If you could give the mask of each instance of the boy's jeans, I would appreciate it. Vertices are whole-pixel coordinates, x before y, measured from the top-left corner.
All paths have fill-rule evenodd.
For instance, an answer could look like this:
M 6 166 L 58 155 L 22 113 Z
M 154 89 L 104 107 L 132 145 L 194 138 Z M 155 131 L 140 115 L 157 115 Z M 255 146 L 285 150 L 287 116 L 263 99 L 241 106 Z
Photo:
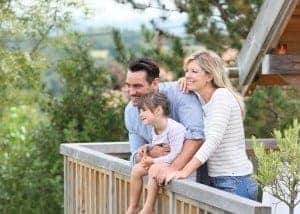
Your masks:
M 249 175 L 245 176 L 228 176 L 210 177 L 209 180 L 210 186 L 229 192 L 240 196 L 248 198 L 248 199 L 257 200 L 258 186 L 256 182 L 251 176 L 252 175 Z

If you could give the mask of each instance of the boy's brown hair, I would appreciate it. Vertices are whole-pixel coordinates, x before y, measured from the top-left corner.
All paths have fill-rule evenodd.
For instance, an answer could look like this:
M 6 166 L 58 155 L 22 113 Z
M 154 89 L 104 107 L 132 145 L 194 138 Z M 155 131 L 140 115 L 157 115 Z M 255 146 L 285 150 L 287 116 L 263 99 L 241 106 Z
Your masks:
M 154 111 L 157 107 L 161 106 L 163 111 L 164 116 L 168 116 L 170 112 L 169 107 L 169 103 L 167 97 L 163 94 L 157 91 L 156 92 L 150 93 L 143 96 L 141 98 L 138 103 L 138 109 L 144 109 L 148 108 L 151 112 L 155 112 Z

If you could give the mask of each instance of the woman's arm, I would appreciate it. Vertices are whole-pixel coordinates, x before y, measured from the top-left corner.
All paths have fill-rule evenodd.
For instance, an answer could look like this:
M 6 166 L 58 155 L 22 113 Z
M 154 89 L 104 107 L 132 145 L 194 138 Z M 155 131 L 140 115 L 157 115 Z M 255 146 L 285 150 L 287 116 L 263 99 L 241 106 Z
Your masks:
M 169 182 L 173 178 L 185 178 L 192 174 L 193 170 L 194 171 L 204 163 L 205 163 L 210 156 L 218 147 L 218 146 L 222 141 L 227 127 L 229 122 L 230 117 L 232 100 L 225 91 L 225 93 L 221 92 L 214 97 L 212 101 L 211 111 L 211 118 L 209 122 L 211 124 L 207 128 L 206 136 L 206 140 L 197 152 L 192 160 L 188 162 L 186 166 L 182 170 L 178 171 L 174 171 L 174 172 L 167 176 L 166 182 Z
M 194 157 L 198 159 L 200 162 L 205 163 L 211 155 L 215 152 L 218 147 L 223 141 L 225 133 L 229 123 L 232 109 L 233 99 L 227 91 L 223 90 L 221 91 L 216 91 L 217 94 L 212 98 L 211 103 L 210 109 L 211 109 L 210 116 L 206 124 L 205 141 L 202 146 L 197 152 Z

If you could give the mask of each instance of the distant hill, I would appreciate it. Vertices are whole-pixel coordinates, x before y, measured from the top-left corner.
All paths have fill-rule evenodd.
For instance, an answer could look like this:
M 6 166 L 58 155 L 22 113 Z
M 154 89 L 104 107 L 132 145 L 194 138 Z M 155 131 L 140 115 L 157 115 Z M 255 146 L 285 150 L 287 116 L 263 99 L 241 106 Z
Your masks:
M 107 56 L 110 61 L 115 55 L 115 51 L 112 33 L 113 29 L 114 28 L 108 27 L 106 28 L 100 28 L 90 29 L 86 32 L 84 34 L 86 38 L 90 43 L 93 50 L 94 54 L 102 55 L 103 56 L 103 53 L 108 52 L 108 54 L 104 54 L 104 55 L 108 55 Z M 132 50 L 138 50 L 142 42 L 142 37 L 140 31 L 126 30 L 120 30 L 121 34 L 124 44 Z M 96 49 L 99 52 L 95 52 Z

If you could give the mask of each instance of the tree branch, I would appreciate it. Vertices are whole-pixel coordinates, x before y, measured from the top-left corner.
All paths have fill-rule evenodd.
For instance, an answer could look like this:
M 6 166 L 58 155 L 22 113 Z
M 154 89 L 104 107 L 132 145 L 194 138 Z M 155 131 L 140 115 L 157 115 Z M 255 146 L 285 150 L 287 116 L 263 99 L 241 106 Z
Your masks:
M 48 27 L 48 29 L 44 32 L 40 32 L 41 37 L 37 42 L 33 48 L 30 53 L 30 55 L 32 58 L 34 54 L 37 50 L 41 44 L 45 39 L 51 30 L 55 27 L 55 23 L 57 18 L 57 14 L 59 10 L 58 8 L 55 8 L 53 20 L 54 20 L 54 23 Z

